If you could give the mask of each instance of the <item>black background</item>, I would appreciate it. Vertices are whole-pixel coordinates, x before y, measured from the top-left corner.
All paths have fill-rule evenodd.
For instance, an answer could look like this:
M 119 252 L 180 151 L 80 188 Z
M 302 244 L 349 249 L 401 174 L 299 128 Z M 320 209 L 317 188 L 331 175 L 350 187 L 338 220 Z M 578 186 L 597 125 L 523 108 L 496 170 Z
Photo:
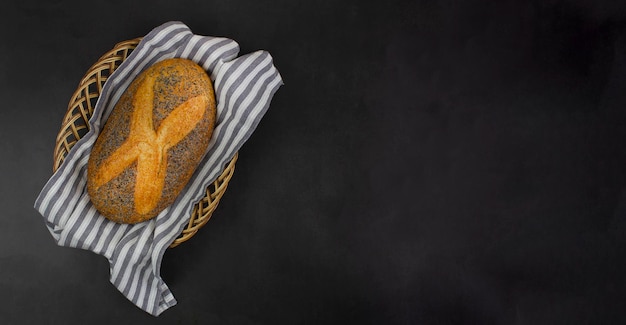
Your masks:
M 58 1 L 25 1 L 2 2 L 0 17 L 0 170 L 2 177 L 0 231 L 0 324 L 329 324 L 626 324 L 626 145 L 626 3 L 618 1 L 356 1 Z M 260 49 L 269 50 L 285 82 L 252 138 L 242 148 L 235 175 L 212 220 L 194 238 L 164 255 L 162 274 L 179 303 L 155 319 L 128 302 L 109 282 L 108 261 L 90 252 L 56 246 L 32 204 L 51 173 L 54 141 L 71 94 L 90 65 L 119 41 L 141 36 L 168 20 L 183 20 L 196 34 L 229 37 L 240 43 L 242 55 Z

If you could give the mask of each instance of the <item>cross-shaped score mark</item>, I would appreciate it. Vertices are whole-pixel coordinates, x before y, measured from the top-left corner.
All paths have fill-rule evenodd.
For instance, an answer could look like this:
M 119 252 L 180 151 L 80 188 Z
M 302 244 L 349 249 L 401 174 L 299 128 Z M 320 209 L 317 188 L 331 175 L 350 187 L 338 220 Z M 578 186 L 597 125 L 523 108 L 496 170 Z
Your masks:
M 153 114 L 154 88 L 155 78 L 146 78 L 139 86 L 133 98 L 133 104 L 134 110 L 131 117 L 129 136 L 98 168 L 94 177 L 94 184 L 97 189 L 110 181 L 125 170 L 128 166 L 137 161 L 137 169 L 134 195 L 135 211 L 140 214 L 146 214 L 153 210 L 157 205 L 164 187 L 167 167 L 167 150 L 185 138 L 195 127 L 202 118 L 209 103 L 209 99 L 205 96 L 192 97 L 177 107 L 162 121 L 157 130 L 154 129 L 153 120 Z

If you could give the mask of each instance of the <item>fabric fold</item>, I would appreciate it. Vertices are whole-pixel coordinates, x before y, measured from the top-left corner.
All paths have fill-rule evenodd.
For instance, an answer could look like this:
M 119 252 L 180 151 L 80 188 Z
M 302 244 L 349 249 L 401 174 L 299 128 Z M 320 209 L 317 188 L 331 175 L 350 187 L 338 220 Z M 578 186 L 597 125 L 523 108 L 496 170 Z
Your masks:
M 220 175 L 224 167 L 252 134 L 268 108 L 273 96 L 283 83 L 270 54 L 265 51 L 258 51 L 238 57 L 240 45 L 228 38 L 195 35 L 183 22 L 173 21 L 159 26 L 146 35 L 135 49 L 105 83 L 90 120 L 90 131 L 81 138 L 67 155 L 65 160 L 44 186 L 33 206 L 40 212 L 51 235 L 58 245 L 92 251 L 109 259 L 111 272 L 110 281 L 124 296 L 146 312 L 156 316 L 176 304 L 176 300 L 160 275 L 161 261 L 166 250 L 184 228 L 190 217 L 194 204 L 202 198 L 206 188 Z M 101 216 L 91 203 L 86 191 L 87 163 L 92 146 L 116 103 L 134 78 L 156 62 L 173 57 L 186 58 L 194 61 L 205 69 L 214 83 L 218 118 L 207 152 L 192 178 L 173 204 L 163 211 L 154 219 L 134 225 L 117 224 Z

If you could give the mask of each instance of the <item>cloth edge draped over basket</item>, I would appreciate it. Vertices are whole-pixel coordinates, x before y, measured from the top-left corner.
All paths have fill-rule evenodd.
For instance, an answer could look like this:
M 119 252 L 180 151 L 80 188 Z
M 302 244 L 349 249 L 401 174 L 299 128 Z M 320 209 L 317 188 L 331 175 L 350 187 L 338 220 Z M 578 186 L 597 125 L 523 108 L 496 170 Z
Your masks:
M 202 198 L 206 189 L 220 174 L 224 167 L 250 136 L 267 110 L 273 96 L 283 82 L 270 54 L 265 51 L 258 51 L 238 57 L 239 45 L 229 38 L 195 35 L 183 22 L 173 21 L 159 26 L 146 35 L 135 49 L 105 83 L 90 120 L 90 131 L 82 137 L 70 151 L 60 167 L 47 182 L 37 198 L 34 207 L 41 213 L 52 236 L 58 245 L 88 250 L 106 257 L 110 263 L 110 282 L 128 299 L 144 311 L 156 316 L 176 304 L 176 300 L 159 274 L 163 255 L 170 244 L 178 236 L 189 219 L 194 204 Z M 179 57 L 191 59 L 203 67 L 209 74 L 213 82 L 217 103 L 217 122 L 207 153 L 190 181 L 174 203 L 152 220 L 134 225 L 125 225 L 112 222 L 100 215 L 92 205 L 86 192 L 86 167 L 91 148 L 113 107 L 133 79 L 146 68 L 159 61 L 172 57 Z

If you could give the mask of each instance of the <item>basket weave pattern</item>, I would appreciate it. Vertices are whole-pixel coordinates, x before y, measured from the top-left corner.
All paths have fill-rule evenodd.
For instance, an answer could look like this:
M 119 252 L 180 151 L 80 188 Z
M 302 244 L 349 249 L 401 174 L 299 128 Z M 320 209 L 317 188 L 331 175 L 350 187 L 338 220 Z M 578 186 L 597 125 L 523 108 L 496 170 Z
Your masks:
M 120 65 L 128 56 L 141 40 L 141 37 L 116 44 L 113 49 L 103 55 L 88 71 L 81 80 L 77 89 L 72 96 L 60 130 L 57 136 L 54 157 L 53 172 L 58 169 L 71 149 L 89 130 L 89 120 L 93 113 L 94 108 L 106 80 Z M 203 226 L 207 223 L 226 190 L 233 173 L 238 154 L 237 152 L 222 173 L 206 190 L 205 196 L 194 206 L 190 220 L 182 232 L 170 246 L 170 248 L 175 247 L 191 238 Z

